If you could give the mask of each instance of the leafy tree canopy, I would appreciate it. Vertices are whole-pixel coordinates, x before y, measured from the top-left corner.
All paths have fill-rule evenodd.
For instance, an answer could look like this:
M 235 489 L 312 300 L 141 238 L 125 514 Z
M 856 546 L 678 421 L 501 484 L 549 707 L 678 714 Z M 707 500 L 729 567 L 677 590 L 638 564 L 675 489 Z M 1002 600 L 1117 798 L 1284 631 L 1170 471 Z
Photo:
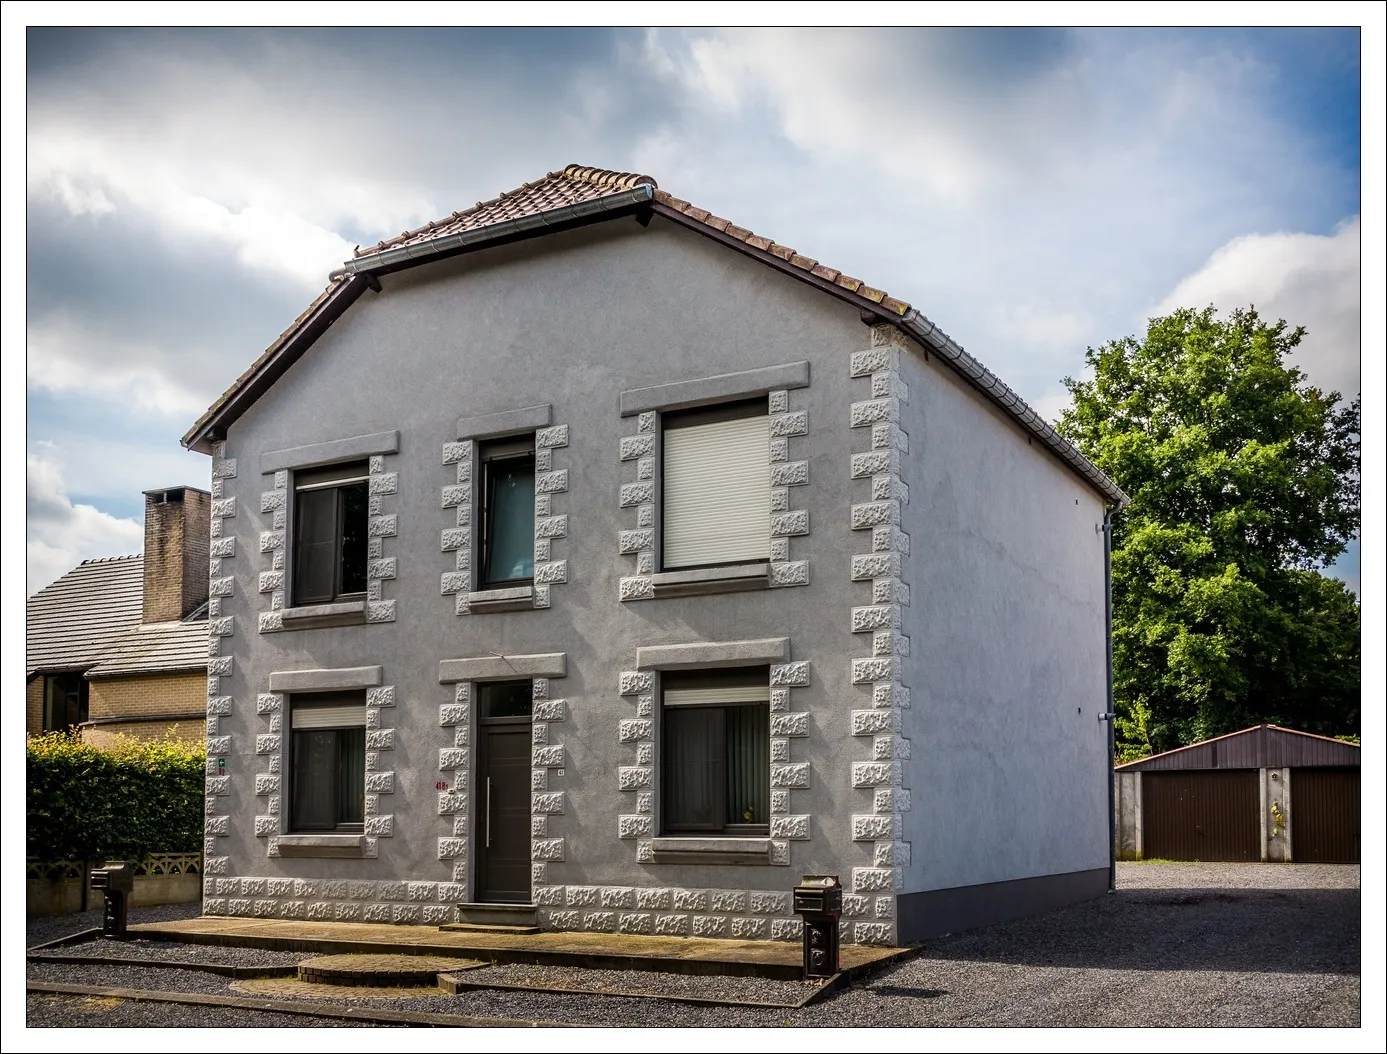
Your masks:
M 1182 310 L 1150 321 L 1144 339 L 1125 337 L 1086 352 L 1092 380 L 1064 379 L 1073 401 L 1057 427 L 1131 496 L 1131 504 L 1113 518 L 1114 684 L 1120 752 L 1126 760 L 1265 721 L 1323 734 L 1357 734 L 1359 727 L 1359 605 L 1345 585 L 1320 573 L 1357 533 L 1359 525 L 1359 400 L 1343 406 L 1339 392 L 1323 393 L 1286 361 L 1306 331 L 1263 321 L 1252 307 L 1219 319 L 1213 307 Z

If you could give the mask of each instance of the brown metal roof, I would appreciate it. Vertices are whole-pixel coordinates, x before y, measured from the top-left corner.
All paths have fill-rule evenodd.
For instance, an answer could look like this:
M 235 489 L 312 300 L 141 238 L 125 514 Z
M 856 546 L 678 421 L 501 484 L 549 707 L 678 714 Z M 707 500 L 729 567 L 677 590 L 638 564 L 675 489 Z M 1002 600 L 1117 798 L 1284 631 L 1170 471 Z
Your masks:
M 196 422 L 183 438 L 184 446 L 204 452 L 311 344 L 367 287 L 379 289 L 378 275 L 507 239 L 529 236 L 625 214 L 659 214 L 848 301 L 880 321 L 896 323 L 936 352 L 944 363 L 1036 437 L 1105 498 L 1121 506 L 1128 502 L 1126 494 L 1004 383 L 907 302 L 663 191 L 650 176 L 571 164 L 519 188 L 355 252 L 354 258 L 332 273 L 329 287 Z
M 96 665 L 87 671 L 87 678 L 93 679 L 149 673 L 164 673 L 206 670 L 210 628 L 203 608 L 201 617 L 175 622 L 140 624 L 117 639 Z
M 1118 771 L 1154 771 L 1296 767 L 1359 766 L 1361 751 L 1359 745 L 1269 724 L 1263 724 L 1172 750 L 1117 767 Z
M 47 670 L 85 669 L 95 664 L 124 632 L 140 622 L 142 615 L 143 583 L 143 558 L 139 555 L 88 560 L 30 597 L 26 609 L 26 666 L 28 675 Z

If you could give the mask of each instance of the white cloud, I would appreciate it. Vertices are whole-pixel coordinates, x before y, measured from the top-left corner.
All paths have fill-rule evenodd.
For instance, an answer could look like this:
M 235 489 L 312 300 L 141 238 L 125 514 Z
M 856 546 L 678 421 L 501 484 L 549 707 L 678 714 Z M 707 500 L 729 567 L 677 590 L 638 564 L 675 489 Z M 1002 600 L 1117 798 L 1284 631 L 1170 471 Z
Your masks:
M 53 460 L 31 451 L 27 455 L 27 593 L 31 594 L 73 568 L 84 559 L 139 553 L 143 545 L 143 525 L 134 521 L 115 517 L 86 504 L 75 504 L 68 497 L 59 465 Z
M 122 339 L 119 335 L 95 330 L 63 313 L 35 317 L 26 330 L 28 386 L 62 394 L 96 395 L 143 412 L 194 419 L 205 409 L 209 401 L 206 395 L 172 373 L 189 362 L 150 344 Z
M 1203 308 L 1211 303 L 1222 312 L 1252 304 L 1266 321 L 1284 318 L 1291 326 L 1304 325 L 1308 331 L 1293 358 L 1311 382 L 1325 390 L 1338 390 L 1349 400 L 1360 392 L 1360 219 L 1355 216 L 1341 223 L 1332 234 L 1280 233 L 1237 237 L 1215 251 L 1200 269 L 1182 280 L 1150 313 L 1158 316 L 1179 307 Z

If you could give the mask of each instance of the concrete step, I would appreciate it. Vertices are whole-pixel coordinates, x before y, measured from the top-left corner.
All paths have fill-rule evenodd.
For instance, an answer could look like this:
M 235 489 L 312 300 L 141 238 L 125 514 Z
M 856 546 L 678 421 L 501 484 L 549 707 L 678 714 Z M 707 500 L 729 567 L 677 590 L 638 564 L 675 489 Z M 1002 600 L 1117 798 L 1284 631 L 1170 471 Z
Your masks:
M 457 915 L 456 924 L 471 927 L 505 927 L 507 932 L 513 927 L 525 927 L 528 932 L 537 931 L 537 915 L 536 906 L 531 904 L 485 903 L 464 903 L 456 905 Z
M 451 932 L 492 933 L 501 934 L 528 935 L 543 932 L 537 925 L 529 925 L 483 924 L 476 923 L 454 922 L 440 925 L 438 930 Z

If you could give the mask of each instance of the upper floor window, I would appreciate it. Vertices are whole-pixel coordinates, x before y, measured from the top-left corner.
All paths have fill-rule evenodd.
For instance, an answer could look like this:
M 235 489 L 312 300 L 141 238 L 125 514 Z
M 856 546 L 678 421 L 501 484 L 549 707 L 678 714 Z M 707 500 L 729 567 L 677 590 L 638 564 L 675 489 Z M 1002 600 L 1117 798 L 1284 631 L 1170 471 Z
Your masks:
M 766 397 L 721 405 L 667 413 L 663 415 L 663 499 L 662 563 L 665 570 L 723 565 L 768 560 L 770 539 L 769 422 Z
M 530 584 L 534 571 L 535 464 L 534 435 L 479 443 L 481 516 L 479 520 L 481 561 L 479 589 Z
M 368 520 L 369 516 L 368 464 L 364 461 L 294 472 L 293 603 L 299 605 L 330 603 L 339 599 L 364 597 L 367 587 Z

